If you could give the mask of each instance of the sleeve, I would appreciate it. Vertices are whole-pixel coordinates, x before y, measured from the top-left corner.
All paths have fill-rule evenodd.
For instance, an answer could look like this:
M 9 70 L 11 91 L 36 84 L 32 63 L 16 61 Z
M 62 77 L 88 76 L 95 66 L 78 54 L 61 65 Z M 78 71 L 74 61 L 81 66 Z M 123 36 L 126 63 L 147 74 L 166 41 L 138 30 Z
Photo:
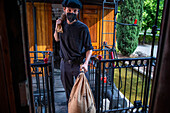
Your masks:
M 61 39 L 62 35 L 63 34 L 59 33 L 58 34 L 59 41 Z
M 92 47 L 91 40 L 90 33 L 88 28 L 86 28 L 85 31 L 84 36 L 85 34 L 84 39 L 84 43 L 85 51 L 92 50 L 93 50 L 93 45 Z
M 64 30 L 63 32 L 63 30 L 65 21 L 63 22 L 62 23 L 60 27 L 60 32 L 58 32 L 58 36 L 59 40 L 62 39 L 63 35 Z

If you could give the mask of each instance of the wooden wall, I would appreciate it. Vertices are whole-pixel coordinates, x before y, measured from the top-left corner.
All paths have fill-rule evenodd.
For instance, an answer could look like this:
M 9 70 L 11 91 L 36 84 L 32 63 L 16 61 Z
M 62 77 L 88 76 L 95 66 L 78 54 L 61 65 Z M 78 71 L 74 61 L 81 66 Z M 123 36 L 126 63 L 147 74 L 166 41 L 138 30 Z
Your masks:
M 101 19 L 100 15 L 101 17 L 100 12 L 101 14 L 100 10 L 100 6 L 90 6 L 84 5 L 83 7 L 83 11 L 81 13 L 81 21 L 87 25 L 88 26 L 91 37 L 92 44 L 94 48 L 95 49 L 99 48 L 100 38 L 100 17 Z
M 103 33 L 114 33 L 114 22 L 105 22 L 103 24 Z M 105 9 L 104 13 L 105 11 L 104 16 L 104 20 L 112 20 L 113 21 L 114 19 L 114 10 L 112 9 Z M 112 34 L 103 34 L 103 41 L 106 41 L 108 45 L 113 45 L 113 39 L 114 35 Z
M 89 28 L 90 33 L 91 37 L 92 44 L 94 48 L 95 49 L 99 49 L 101 44 L 102 34 L 102 8 L 101 6 L 91 5 L 83 5 L 83 10 L 81 12 L 81 21 L 85 23 Z M 103 33 L 114 33 L 114 22 L 104 22 L 103 25 Z M 104 18 L 104 20 L 114 20 L 114 10 L 112 9 L 105 9 Z M 103 42 L 106 41 L 108 45 L 113 45 L 113 34 L 104 34 L 103 37 Z
M 52 13 L 51 4 L 49 3 L 34 3 L 34 4 L 36 8 L 36 18 L 37 34 L 37 50 L 40 51 L 52 51 L 53 49 L 52 26 Z M 34 35 L 33 12 L 33 7 L 31 3 L 27 3 L 27 18 L 28 28 L 29 44 L 29 49 L 30 51 L 34 51 Z

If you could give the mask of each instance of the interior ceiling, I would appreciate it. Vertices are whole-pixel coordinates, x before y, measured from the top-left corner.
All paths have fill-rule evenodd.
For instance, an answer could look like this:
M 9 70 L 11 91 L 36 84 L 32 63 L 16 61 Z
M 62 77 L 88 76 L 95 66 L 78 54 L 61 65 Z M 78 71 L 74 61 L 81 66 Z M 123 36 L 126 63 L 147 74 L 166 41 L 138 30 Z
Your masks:
M 79 0 L 83 3 L 81 4 L 94 5 L 102 5 L 103 1 L 104 0 Z M 41 2 L 50 3 L 57 4 L 61 4 L 63 0 L 25 0 L 28 2 L 33 2 L 31 1 L 36 2 Z M 112 2 L 116 0 L 114 0 L 105 0 L 108 2 Z M 120 1 L 122 0 L 118 0 Z

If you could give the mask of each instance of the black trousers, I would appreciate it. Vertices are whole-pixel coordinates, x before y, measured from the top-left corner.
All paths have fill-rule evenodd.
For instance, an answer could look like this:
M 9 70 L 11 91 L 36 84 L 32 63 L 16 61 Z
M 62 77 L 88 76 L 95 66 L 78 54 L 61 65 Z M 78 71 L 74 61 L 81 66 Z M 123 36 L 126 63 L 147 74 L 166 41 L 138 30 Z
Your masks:
M 80 64 L 76 64 L 67 62 L 68 61 L 61 60 L 60 66 L 61 74 L 61 79 L 63 86 L 65 90 L 67 101 L 68 102 L 72 88 L 74 84 L 74 78 L 76 79 L 80 72 Z M 87 79 L 89 80 L 89 76 L 88 73 L 89 72 L 85 73 Z

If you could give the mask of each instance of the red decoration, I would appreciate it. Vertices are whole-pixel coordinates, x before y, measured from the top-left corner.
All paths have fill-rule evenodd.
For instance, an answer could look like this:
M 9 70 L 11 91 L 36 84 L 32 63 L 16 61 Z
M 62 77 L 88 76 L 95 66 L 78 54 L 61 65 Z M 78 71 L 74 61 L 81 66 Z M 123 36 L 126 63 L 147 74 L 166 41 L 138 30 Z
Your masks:
M 135 19 L 134 24 L 137 24 L 137 19 Z
M 104 77 L 104 83 L 108 82 L 107 81 L 107 77 Z M 103 79 L 103 77 L 101 77 L 101 82 Z
M 113 50 L 111 53 L 111 59 L 114 59 Z M 112 64 L 115 68 L 115 64 L 113 63 Z
M 47 64 L 48 62 L 48 58 L 44 58 L 44 63 Z
M 100 55 L 98 56 L 99 60 L 102 60 L 102 55 Z
M 113 52 L 111 52 L 111 59 L 114 59 Z

